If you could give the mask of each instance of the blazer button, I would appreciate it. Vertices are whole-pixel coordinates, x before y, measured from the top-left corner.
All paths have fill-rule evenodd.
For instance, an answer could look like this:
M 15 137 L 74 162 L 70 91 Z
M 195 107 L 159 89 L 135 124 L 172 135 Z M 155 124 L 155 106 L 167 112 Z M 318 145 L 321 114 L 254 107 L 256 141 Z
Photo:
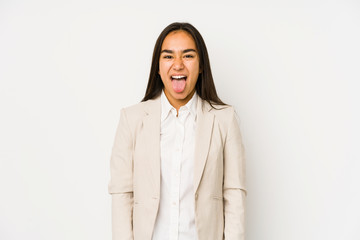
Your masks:
M 195 194 L 195 199 L 199 198 L 198 197 L 198 194 Z

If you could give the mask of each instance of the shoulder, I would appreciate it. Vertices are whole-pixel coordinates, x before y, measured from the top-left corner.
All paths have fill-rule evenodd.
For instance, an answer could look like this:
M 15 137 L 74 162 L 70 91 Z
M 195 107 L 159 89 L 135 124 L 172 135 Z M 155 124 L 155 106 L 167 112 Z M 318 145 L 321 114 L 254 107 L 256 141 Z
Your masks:
M 209 104 L 209 112 L 210 112 L 215 115 L 216 118 L 221 122 L 225 124 L 232 120 L 235 114 L 235 110 L 233 106 L 231 105 L 221 105 L 215 104 L 211 107 Z
M 123 107 L 121 110 L 122 114 L 126 114 L 129 117 L 134 117 L 139 115 L 143 112 L 145 108 L 146 102 L 141 102 L 129 106 Z
M 135 123 L 142 119 L 142 118 L 150 112 L 152 112 L 160 106 L 159 104 L 160 104 L 159 98 L 154 98 L 156 99 L 149 99 L 149 100 L 125 107 L 121 109 L 121 114 L 125 115 L 129 123 Z
M 233 106 L 231 105 L 223 105 L 213 104 L 212 108 L 210 105 L 210 110 L 208 110 L 217 116 L 228 116 L 234 114 L 235 111 Z
M 203 101 L 203 102 L 207 109 L 209 114 L 210 114 L 214 115 L 215 123 L 216 124 L 217 124 L 219 128 L 223 129 L 223 131 L 227 132 L 229 128 L 231 128 L 236 125 L 239 126 L 239 119 L 235 109 L 232 105 L 225 105 L 213 104 L 213 106 L 209 106 L 211 105 L 205 101 Z

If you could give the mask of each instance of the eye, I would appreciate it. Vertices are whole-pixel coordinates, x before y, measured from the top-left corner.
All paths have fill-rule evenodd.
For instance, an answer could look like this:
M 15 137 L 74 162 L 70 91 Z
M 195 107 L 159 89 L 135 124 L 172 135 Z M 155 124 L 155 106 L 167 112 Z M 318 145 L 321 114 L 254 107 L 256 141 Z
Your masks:
M 173 57 L 170 55 L 164 55 L 163 58 L 166 59 L 171 59 Z
M 186 58 L 194 58 L 194 56 L 189 54 L 184 56 Z

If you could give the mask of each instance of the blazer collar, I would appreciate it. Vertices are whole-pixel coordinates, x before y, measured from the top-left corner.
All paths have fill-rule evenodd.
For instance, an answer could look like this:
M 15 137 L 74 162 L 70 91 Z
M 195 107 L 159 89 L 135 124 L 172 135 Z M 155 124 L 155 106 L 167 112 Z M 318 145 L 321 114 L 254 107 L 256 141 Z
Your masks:
M 160 98 L 160 93 L 158 96 L 153 99 L 148 100 L 145 102 L 144 111 L 148 114 L 155 114 L 159 113 L 160 114 L 161 107 Z

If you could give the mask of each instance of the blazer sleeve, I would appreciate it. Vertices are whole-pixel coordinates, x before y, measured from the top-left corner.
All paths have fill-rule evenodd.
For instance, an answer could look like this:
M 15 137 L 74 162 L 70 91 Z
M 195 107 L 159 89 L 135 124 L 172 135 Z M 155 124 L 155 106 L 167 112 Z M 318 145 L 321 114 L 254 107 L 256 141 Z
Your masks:
M 245 240 L 245 198 L 246 194 L 245 181 L 245 156 L 243 143 L 239 127 L 234 109 L 232 109 L 231 116 L 224 147 L 224 183 L 223 188 L 224 210 L 224 240 Z
M 110 162 L 110 168 L 111 178 L 107 189 L 112 196 L 112 240 L 129 240 L 133 239 L 132 221 L 133 203 L 133 165 L 132 161 L 133 153 L 133 140 L 129 126 L 125 110 L 121 109 L 120 119 L 117 128 L 114 143 L 112 150 Z

